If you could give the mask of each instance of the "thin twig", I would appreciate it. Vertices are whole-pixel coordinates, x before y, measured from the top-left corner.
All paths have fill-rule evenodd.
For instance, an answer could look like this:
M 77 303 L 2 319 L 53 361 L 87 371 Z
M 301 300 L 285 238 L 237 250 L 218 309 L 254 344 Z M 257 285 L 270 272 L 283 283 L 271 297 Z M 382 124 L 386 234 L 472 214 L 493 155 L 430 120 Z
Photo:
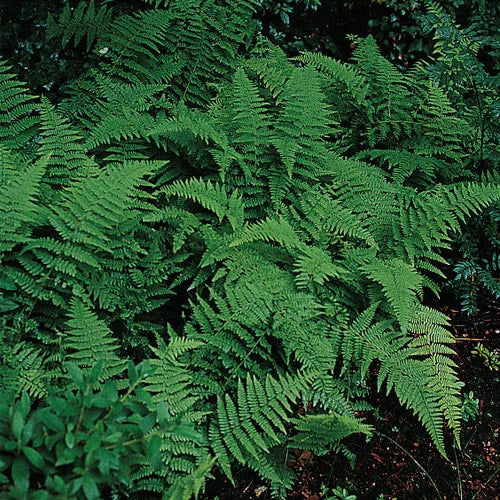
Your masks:
M 486 341 L 493 340 L 495 339 L 481 338 L 477 338 L 459 337 L 455 337 L 455 340 L 460 341 Z
M 475 494 L 472 498 L 471 500 L 474 500 L 481 491 L 496 475 L 500 471 L 500 467 L 497 467 L 496 469 L 491 475 L 488 479 Z
M 476 427 L 472 433 L 470 437 L 467 441 L 463 448 L 461 449 L 462 453 L 465 453 L 465 451 L 472 440 L 476 434 L 478 430 Z
M 423 466 L 417 460 L 412 454 L 401 445 L 394 440 L 390 437 L 378 431 L 374 431 L 374 433 L 386 438 L 387 439 L 399 448 L 410 457 L 417 466 L 424 474 L 428 478 L 435 490 L 438 496 L 439 500 L 444 500 L 434 480 Z

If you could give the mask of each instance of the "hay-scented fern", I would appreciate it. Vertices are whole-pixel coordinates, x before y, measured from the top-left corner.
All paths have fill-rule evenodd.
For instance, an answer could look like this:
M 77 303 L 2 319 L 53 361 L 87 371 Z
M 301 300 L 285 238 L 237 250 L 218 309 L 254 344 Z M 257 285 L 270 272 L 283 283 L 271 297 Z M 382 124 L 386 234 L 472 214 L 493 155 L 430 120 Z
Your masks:
M 446 456 L 448 428 L 459 444 L 462 405 L 447 317 L 423 303 L 425 289 L 438 293 L 444 252 L 469 217 L 500 200 L 500 192 L 493 178 L 471 183 L 461 147 L 468 134 L 442 87 L 428 81 L 424 67 L 402 76 L 380 54 L 372 39 L 358 40 L 353 64 L 344 64 L 312 53 L 290 62 L 281 51 L 261 39 L 251 45 L 251 2 L 200 2 L 155 2 L 135 14 L 118 16 L 93 4 L 50 22 L 50 35 L 64 44 L 83 38 L 99 63 L 68 86 L 57 104 L 29 96 L 3 62 L 0 71 L 0 120 L 2 124 L 0 226 L 2 330 L 0 380 L 0 481 L 11 498 L 69 498 L 133 497 L 143 490 L 166 499 L 188 499 L 199 494 L 215 465 L 232 480 L 237 467 L 250 467 L 270 482 L 272 494 L 282 498 L 295 480 L 287 464 L 289 449 L 303 448 L 322 454 L 334 451 L 354 459 L 342 440 L 353 433 L 372 434 L 372 428 L 355 415 L 368 410 L 369 380 L 375 379 L 378 390 L 394 394 L 416 415 L 441 453 Z

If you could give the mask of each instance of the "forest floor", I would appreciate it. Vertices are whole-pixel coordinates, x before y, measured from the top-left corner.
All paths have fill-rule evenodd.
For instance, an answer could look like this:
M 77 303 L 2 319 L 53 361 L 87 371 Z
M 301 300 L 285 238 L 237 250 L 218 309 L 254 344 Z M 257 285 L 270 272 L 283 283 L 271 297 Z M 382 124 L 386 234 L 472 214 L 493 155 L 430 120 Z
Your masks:
M 291 456 L 290 464 L 298 476 L 293 491 L 289 493 L 287 500 L 315 500 L 328 499 L 330 490 L 336 487 L 344 488 L 359 500 L 409 500 L 413 499 L 442 500 L 499 500 L 500 494 L 500 372 L 489 369 L 482 358 L 472 352 L 479 342 L 490 350 L 500 349 L 500 305 L 489 302 L 481 307 L 474 319 L 449 308 L 443 309 L 452 319 L 452 328 L 457 339 L 456 356 L 460 378 L 465 384 L 463 391 L 468 394 L 473 391 L 473 398 L 478 400 L 478 412 L 474 416 L 474 401 L 471 406 L 472 418 L 463 424 L 460 449 L 448 444 L 449 462 L 442 458 L 412 414 L 401 407 L 395 398 L 377 394 L 371 402 L 379 409 L 381 419 L 367 418 L 367 422 L 376 425 L 377 432 L 368 443 L 362 438 L 352 438 L 345 443 L 357 456 L 353 469 L 344 457 L 336 455 L 314 456 L 310 451 L 301 451 Z M 243 470 L 235 475 L 236 488 L 216 473 L 215 479 L 208 484 L 202 499 L 235 500 L 269 500 L 271 496 L 264 483 L 253 474 Z M 342 498 L 330 494 L 330 500 Z

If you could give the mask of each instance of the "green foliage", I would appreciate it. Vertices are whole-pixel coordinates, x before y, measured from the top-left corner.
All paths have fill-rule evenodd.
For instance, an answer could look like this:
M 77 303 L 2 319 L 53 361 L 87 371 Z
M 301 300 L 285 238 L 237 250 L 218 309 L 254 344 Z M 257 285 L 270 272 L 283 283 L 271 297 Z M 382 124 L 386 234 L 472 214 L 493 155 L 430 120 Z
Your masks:
M 2 65 L 4 87 L 0 85 L 0 120 L 13 113 L 21 126 L 2 135 L 0 212 L 1 306 L 0 388 L 6 395 L 0 402 L 0 478 L 8 494 L 46 499 L 59 494 L 80 499 L 144 494 L 186 500 L 199 494 L 215 465 L 231 479 L 235 467 L 250 467 L 270 482 L 274 495 L 283 497 L 294 481 L 285 459 L 290 449 L 303 448 L 321 454 L 333 451 L 353 456 L 342 440 L 355 432 L 370 436 L 374 428 L 358 419 L 357 412 L 371 408 L 367 400 L 372 385 L 396 396 L 419 419 L 441 453 L 446 456 L 446 429 L 459 444 L 462 404 L 447 317 L 424 304 L 426 289 L 438 293 L 445 252 L 471 216 L 483 216 L 500 198 L 495 175 L 477 178 L 466 147 L 473 132 L 457 110 L 453 97 L 423 65 L 404 75 L 382 57 L 372 37 L 355 40 L 354 62 L 348 65 L 314 53 L 289 61 L 281 50 L 261 39 L 239 58 L 252 33 L 252 1 L 207 2 L 147 2 L 152 8 L 113 17 L 90 5 L 66 13 L 50 25 L 62 45 L 86 38 L 93 66 L 68 84 L 56 105 L 44 96 L 37 105 Z
M 325 497 L 326 500 L 356 500 L 356 495 L 350 494 L 348 490 L 339 486 L 334 488 L 331 491 L 329 488 L 322 486 L 322 493 Z
M 474 421 L 478 418 L 479 414 L 479 399 L 475 398 L 473 390 L 468 393 L 464 393 L 462 405 L 462 417 L 465 422 Z
M 413 66 L 417 61 L 430 55 L 433 50 L 432 36 L 427 30 L 429 1 L 403 0 L 345 0 L 337 2 L 332 6 L 331 2 L 318 0 L 305 1 L 289 0 L 261 0 L 258 17 L 265 35 L 291 55 L 304 51 L 318 52 L 347 59 L 350 54 L 350 48 L 346 36 L 353 34 L 371 34 L 376 40 L 384 55 L 400 69 L 404 71 Z M 500 8 L 496 0 L 443 0 L 434 3 L 448 16 L 456 20 L 461 27 L 475 31 L 486 44 L 495 46 L 500 16 Z
M 296 425 L 297 435 L 293 438 L 292 443 L 295 447 L 311 450 L 318 454 L 323 454 L 336 449 L 337 442 L 353 433 L 362 433 L 371 436 L 372 430 L 372 426 L 366 424 L 362 424 L 360 420 L 349 416 L 345 416 L 332 413 L 327 415 L 306 415 L 299 419 L 293 419 Z
M 101 376 L 105 379 L 118 375 L 125 369 L 125 366 L 118 357 L 114 351 L 118 348 L 107 326 L 79 300 L 74 298 L 71 302 L 69 312 L 71 319 L 67 322 L 68 330 L 67 336 L 62 339 L 61 346 L 68 351 L 65 357 L 81 369 L 85 371 L 91 370 L 98 362 L 102 363 Z
M 488 368 L 493 371 L 500 371 L 500 354 L 497 349 L 491 350 L 479 343 L 478 343 L 472 353 L 480 357 Z
M 487 53 L 495 60 L 495 41 L 498 37 L 498 24 L 488 27 L 475 16 L 470 27 L 466 29 L 460 29 L 439 5 L 430 4 L 427 25 L 433 30 L 436 43 L 433 63 L 429 68 L 430 76 L 444 87 L 452 103 L 469 124 L 469 138 L 466 147 L 468 153 L 468 167 L 473 173 L 476 179 L 486 179 L 498 185 L 497 170 L 500 158 L 500 129 L 498 123 L 500 82 L 496 73 L 498 69 L 485 62 L 485 58 L 480 52 Z M 457 249 L 460 256 L 454 267 L 454 276 L 447 284 L 461 298 L 463 310 L 472 315 L 477 311 L 477 301 L 478 293 L 482 288 L 497 299 L 500 295 L 500 289 L 498 285 L 498 268 L 497 257 L 499 248 L 498 235 L 498 209 L 495 205 L 491 210 L 472 219 L 458 241 Z M 492 7 L 496 14 L 492 12 L 493 17 L 499 13 L 498 7 Z M 486 13 L 487 5 L 481 7 Z
M 233 456 L 240 463 L 249 465 L 274 482 L 288 485 L 280 470 L 276 470 L 270 450 L 279 445 L 283 445 L 287 432 L 286 428 L 291 410 L 290 403 L 296 400 L 299 396 L 302 388 L 300 382 L 294 379 L 283 379 L 277 380 L 268 376 L 262 383 L 257 379 L 248 375 L 244 384 L 239 379 L 236 402 L 226 393 L 224 398 L 218 397 L 217 402 L 216 419 L 212 422 L 208 432 L 212 447 L 224 472 L 232 479 L 230 467 Z
M 35 106 L 33 102 L 34 97 L 27 94 L 26 90 L 26 86 L 17 81 L 14 74 L 8 73 L 9 67 L 4 61 L 0 59 L 0 93 L 1 97 L 0 104 L 0 140 L 5 148 L 16 152 L 20 152 L 30 146 L 28 146 L 35 133 L 38 120 L 35 114 Z
M 42 98 L 40 125 L 40 146 L 37 151 L 38 155 L 48 155 L 45 182 L 51 184 L 57 189 L 66 187 L 74 180 L 80 176 L 85 177 L 89 175 L 95 165 L 88 156 L 85 148 L 81 143 L 81 138 L 64 117 L 46 98 Z
M 3 392 L 0 413 L 0 455 L 1 459 L 0 480 L 4 487 L 3 498 L 34 498 L 54 498 L 58 496 L 92 499 L 101 498 L 104 492 L 117 487 L 129 489 L 133 487 L 132 474 L 146 461 L 154 468 L 161 465 L 161 437 L 164 432 L 178 433 L 178 422 L 166 420 L 160 415 L 148 409 L 148 395 L 141 387 L 148 372 L 147 366 L 143 364 L 136 367 L 130 363 L 128 379 L 126 383 L 127 391 L 119 392 L 116 379 L 109 378 L 96 389 L 103 365 L 102 361 L 93 365 L 91 373 L 84 374 L 73 362 L 65 365 L 70 381 L 69 387 L 51 387 L 42 404 L 34 405 L 26 393 L 14 400 L 8 393 Z
M 83 38 L 86 37 L 86 47 L 88 52 L 95 41 L 109 26 L 112 16 L 112 9 L 105 5 L 101 5 L 97 10 L 94 0 L 90 0 L 89 4 L 85 2 L 80 2 L 76 8 L 71 8 L 69 2 L 65 3 L 59 19 L 55 20 L 49 12 L 47 20 L 47 38 L 61 38 L 61 47 L 65 48 L 72 38 L 75 48 Z

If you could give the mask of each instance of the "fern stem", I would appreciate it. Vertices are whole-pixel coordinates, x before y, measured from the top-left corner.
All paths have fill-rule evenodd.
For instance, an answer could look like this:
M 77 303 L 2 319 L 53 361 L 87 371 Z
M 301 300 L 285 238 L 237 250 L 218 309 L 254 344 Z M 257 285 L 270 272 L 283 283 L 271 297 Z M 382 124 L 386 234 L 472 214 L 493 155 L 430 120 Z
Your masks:
M 75 437 L 79 431 L 82 423 L 85 411 L 85 398 L 88 394 L 91 387 L 89 382 L 87 382 L 84 394 L 83 393 L 82 404 L 77 422 L 74 433 Z
M 136 438 L 126 441 L 109 445 L 104 448 L 106 450 L 111 450 L 117 447 L 118 445 L 126 447 L 135 444 L 142 442 L 154 436 L 161 436 L 163 435 L 163 431 L 157 431 L 142 437 L 140 438 Z
M 245 356 L 235 368 L 230 371 L 232 372 L 229 373 L 225 383 L 222 388 L 223 392 L 230 380 L 231 376 L 237 372 L 242 365 L 248 358 L 259 344 L 263 338 L 263 334 L 252 347 Z
M 477 433 L 477 429 L 475 429 L 468 440 L 467 441 L 464 446 L 462 450 L 461 449 L 462 454 L 466 452 L 465 451 L 470 443 Z
M 460 500 L 463 500 L 462 479 L 461 480 L 460 465 L 458 459 L 455 446 L 453 449 L 455 460 L 457 472 L 457 485 L 458 491 L 460 498 Z
M 374 433 L 384 437 L 399 448 L 411 458 L 412 460 L 427 478 L 428 478 L 435 490 L 439 499 L 440 500 L 444 500 L 435 482 L 428 472 L 414 456 L 405 448 L 393 439 L 385 434 L 378 431 L 374 431 Z
M 122 403 L 126 400 L 139 384 L 143 382 L 143 377 L 139 377 L 128 389 L 124 395 L 119 399 L 119 403 L 121 404 Z M 101 420 L 96 423 L 96 425 L 87 433 L 89 434 L 93 433 L 96 429 L 99 422 L 103 422 L 109 418 L 115 408 L 115 406 L 111 406 Z
M 88 436 L 92 435 L 96 430 L 99 423 L 102 423 L 108 419 L 111 415 L 117 404 L 111 406 L 101 419 L 98 419 L 93 427 L 86 432 Z M 132 384 L 124 395 L 119 399 L 118 403 L 123 403 L 138 385 L 143 381 L 143 377 L 139 377 L 137 381 Z M 75 430 L 75 436 L 83 420 L 84 405 L 82 409 L 79 417 L 77 426 Z M 112 449 L 108 447 L 104 449 Z

